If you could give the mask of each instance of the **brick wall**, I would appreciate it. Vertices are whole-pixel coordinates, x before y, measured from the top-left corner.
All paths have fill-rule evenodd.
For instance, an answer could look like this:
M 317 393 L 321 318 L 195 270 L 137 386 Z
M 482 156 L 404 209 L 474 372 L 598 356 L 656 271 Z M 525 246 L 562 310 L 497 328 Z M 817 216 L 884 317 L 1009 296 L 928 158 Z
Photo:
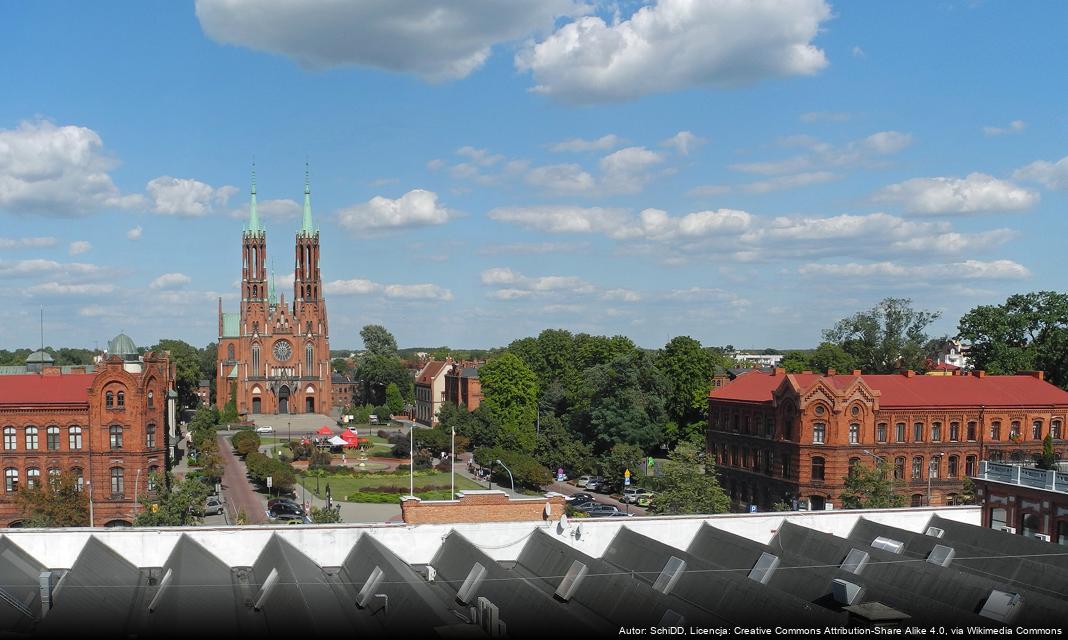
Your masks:
M 425 501 L 412 497 L 402 498 L 402 513 L 404 522 L 411 524 L 430 524 L 537 521 L 549 519 L 558 519 L 564 512 L 565 499 L 561 496 L 533 498 L 511 498 L 503 491 L 488 490 L 458 492 L 458 500 L 434 501 Z M 550 515 L 546 516 L 545 512 L 546 504 L 550 505 Z

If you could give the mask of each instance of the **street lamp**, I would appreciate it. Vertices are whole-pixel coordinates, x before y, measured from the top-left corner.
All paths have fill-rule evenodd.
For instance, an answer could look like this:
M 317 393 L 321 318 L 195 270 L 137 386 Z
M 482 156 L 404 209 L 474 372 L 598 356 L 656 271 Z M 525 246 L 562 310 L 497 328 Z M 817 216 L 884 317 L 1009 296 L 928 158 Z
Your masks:
M 500 459 L 495 460 L 495 463 L 503 467 L 508 472 L 511 484 L 512 492 L 515 495 L 514 479 L 510 470 Z

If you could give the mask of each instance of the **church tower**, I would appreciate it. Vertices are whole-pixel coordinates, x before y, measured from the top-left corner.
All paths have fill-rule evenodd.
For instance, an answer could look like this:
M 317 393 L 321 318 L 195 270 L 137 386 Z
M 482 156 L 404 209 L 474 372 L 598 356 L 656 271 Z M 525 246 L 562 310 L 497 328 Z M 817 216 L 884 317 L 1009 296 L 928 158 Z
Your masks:
M 302 225 L 295 238 L 293 313 L 296 334 L 303 343 L 299 368 L 303 374 L 320 378 L 325 382 L 319 393 L 320 402 L 329 403 L 331 390 L 329 384 L 332 371 L 330 365 L 327 319 L 319 265 L 320 254 L 319 231 L 313 224 L 311 206 L 309 173 L 306 165 Z M 305 391 L 312 391 L 309 386 Z
M 242 244 L 241 324 L 242 334 L 257 335 L 267 326 L 268 282 L 266 267 L 266 235 L 257 211 L 255 171 L 253 167 L 252 182 L 250 197 L 250 214 L 248 227 L 242 233 Z

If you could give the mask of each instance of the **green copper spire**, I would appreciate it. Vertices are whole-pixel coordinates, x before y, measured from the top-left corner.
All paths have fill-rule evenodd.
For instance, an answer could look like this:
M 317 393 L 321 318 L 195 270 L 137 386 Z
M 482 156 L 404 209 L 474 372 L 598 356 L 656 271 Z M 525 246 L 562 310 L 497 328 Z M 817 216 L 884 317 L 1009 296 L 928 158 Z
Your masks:
M 257 211 L 256 200 L 256 188 L 255 163 L 253 160 L 252 171 L 251 191 L 250 210 L 250 216 L 248 230 L 251 233 L 259 233 L 265 231 L 260 222 Z
M 312 218 L 310 198 L 310 190 L 309 171 L 307 161 L 306 164 L 304 197 L 302 226 L 300 232 L 301 234 L 310 235 L 314 234 L 314 228 Z
M 271 270 L 271 278 L 268 284 L 269 291 L 268 298 L 269 304 L 273 305 L 278 303 L 276 288 L 275 277 L 275 273 L 272 259 Z

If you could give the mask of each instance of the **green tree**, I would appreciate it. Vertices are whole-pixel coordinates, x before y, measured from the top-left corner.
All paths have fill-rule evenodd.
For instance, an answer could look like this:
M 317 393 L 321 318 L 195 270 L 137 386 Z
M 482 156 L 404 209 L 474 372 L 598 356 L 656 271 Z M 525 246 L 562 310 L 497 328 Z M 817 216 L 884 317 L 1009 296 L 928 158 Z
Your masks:
M 221 423 L 230 424 L 237 422 L 239 419 L 236 403 L 236 383 L 231 383 L 229 391 L 229 399 L 225 405 L 220 417 Z
M 651 509 L 655 514 L 706 514 L 723 513 L 729 510 L 730 501 L 718 482 L 713 461 L 697 443 L 690 441 L 679 443 L 669 454 L 669 459 L 664 463 L 664 472 L 660 479 L 661 489 L 654 498 Z
M 538 384 L 535 374 L 520 358 L 510 353 L 505 353 L 480 368 L 479 375 L 483 396 L 482 405 L 495 423 L 499 425 L 498 444 L 505 448 L 529 454 L 534 450 L 536 437 L 535 428 L 537 413 Z
M 905 369 L 922 370 L 924 363 L 924 347 L 929 339 L 925 332 L 927 327 L 940 316 L 939 312 L 913 309 L 910 299 L 886 298 L 870 309 L 841 320 L 823 333 L 825 341 L 838 346 L 853 359 L 858 367 L 866 373 L 886 374 Z
M 801 351 L 791 351 L 785 354 L 781 362 L 780 366 L 790 373 L 799 373 L 805 370 L 809 370 L 810 363 L 808 353 Z
M 600 460 L 600 472 L 609 486 L 613 488 L 618 488 L 624 485 L 625 473 L 628 469 L 632 474 L 636 474 L 640 466 L 644 464 L 645 457 L 642 449 L 632 444 L 620 443 L 614 445 Z
M 1027 370 L 1041 370 L 1046 372 L 1050 381 L 1063 388 L 1068 388 L 1068 294 L 1049 291 L 1041 291 L 1010 296 L 1003 305 L 985 305 L 974 308 L 963 316 L 958 325 L 959 337 L 971 343 L 969 354 L 972 368 L 986 371 L 993 374 L 1012 374 Z
M 391 333 L 384 327 L 380 325 L 367 325 L 362 328 L 360 333 L 365 349 L 374 356 L 397 357 L 397 344 L 395 339 Z
M 1054 449 L 1052 434 L 1048 432 L 1043 440 L 1043 448 L 1037 466 L 1038 468 L 1048 470 L 1056 468 L 1056 457 Z
M 155 476 L 152 480 L 156 486 L 161 488 L 157 496 L 143 495 L 139 497 L 140 507 L 134 521 L 134 525 L 143 527 L 164 526 L 187 526 L 199 524 L 205 499 L 210 494 L 206 484 L 195 478 L 187 478 L 179 483 L 170 483 L 173 488 L 170 492 L 165 489 L 165 478 L 158 474 L 152 474 Z
M 540 432 L 537 436 L 533 457 L 541 464 L 553 471 L 562 466 L 573 476 L 592 472 L 594 463 L 592 448 L 564 427 L 559 418 L 553 415 L 542 416 Z
M 392 382 L 386 386 L 385 398 L 386 404 L 389 407 L 391 415 L 402 413 L 404 406 L 404 399 L 396 383 Z
M 312 507 L 310 515 L 313 523 L 318 524 L 341 523 L 340 510 L 340 505 L 337 505 L 337 508 L 326 508 Z
M 87 492 L 80 490 L 76 476 L 69 472 L 63 472 L 56 478 L 51 478 L 45 483 L 39 483 L 33 487 L 22 487 L 15 496 L 16 507 L 23 519 L 24 526 L 42 528 L 89 526 L 89 505 Z
M 552 482 L 553 476 L 549 469 L 540 464 L 531 456 L 518 452 L 498 447 L 482 447 L 474 450 L 474 458 L 476 463 L 483 467 L 491 470 L 492 479 L 499 484 L 508 487 L 511 480 L 514 480 L 517 489 L 523 487 L 534 490 L 539 490 Z M 513 472 L 511 478 L 505 468 L 494 462 L 499 459 Z
M 857 464 L 852 467 L 845 481 L 845 486 L 839 498 L 844 508 L 848 509 L 901 507 L 905 505 L 905 496 L 894 492 L 891 466 L 885 459 L 881 459 L 876 465 Z
M 583 374 L 583 391 L 587 397 L 578 399 L 572 425 L 579 432 L 584 434 L 602 451 L 617 443 L 632 443 L 645 450 L 651 450 L 665 439 L 664 427 L 668 418 L 663 404 L 671 389 L 670 381 L 652 364 L 652 358 L 647 352 L 636 351 L 615 359 L 609 363 L 589 368 Z
M 848 373 L 858 368 L 856 359 L 840 346 L 830 342 L 823 342 L 809 355 L 807 368 L 815 372 L 824 373 L 832 369 L 840 373 Z M 919 362 L 926 359 L 926 352 L 921 349 L 920 359 L 913 362 Z
M 680 425 L 689 425 L 696 422 L 703 422 L 708 407 L 708 395 L 715 366 L 709 353 L 702 348 L 700 342 L 687 336 L 678 336 L 669 341 L 658 353 L 655 359 L 655 365 L 672 383 L 665 404 L 668 417 Z
M 169 351 L 171 363 L 175 365 L 176 371 L 176 378 L 175 382 L 180 404 L 187 407 L 196 406 L 198 399 L 196 395 L 196 389 L 202 377 L 201 354 L 199 350 L 183 341 L 174 339 L 163 339 L 149 349 L 153 351 Z
M 491 447 L 497 445 L 500 427 L 482 405 L 473 412 L 468 412 L 464 405 L 459 406 L 444 402 L 438 414 L 440 430 L 450 433 L 454 428 L 458 435 L 462 436 L 475 447 Z
M 396 384 L 402 395 L 406 397 L 410 395 L 413 384 L 412 377 L 399 358 L 395 356 L 379 355 L 372 355 L 362 361 L 356 372 L 356 379 L 360 382 L 362 394 L 362 402 L 377 405 L 384 404 L 386 400 L 386 389 L 390 383 Z

